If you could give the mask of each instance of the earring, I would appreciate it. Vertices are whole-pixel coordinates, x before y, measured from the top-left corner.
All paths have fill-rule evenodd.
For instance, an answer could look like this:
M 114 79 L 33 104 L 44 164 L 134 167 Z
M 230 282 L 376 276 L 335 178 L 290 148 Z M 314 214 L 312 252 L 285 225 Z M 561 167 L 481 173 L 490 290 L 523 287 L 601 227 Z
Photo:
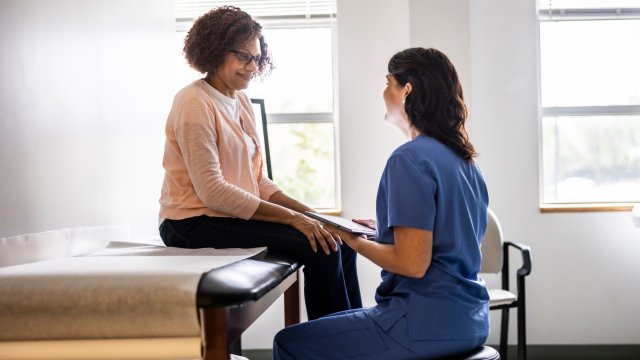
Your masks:
M 403 97 L 402 102 L 402 104 L 405 104 L 405 98 L 407 97 Z

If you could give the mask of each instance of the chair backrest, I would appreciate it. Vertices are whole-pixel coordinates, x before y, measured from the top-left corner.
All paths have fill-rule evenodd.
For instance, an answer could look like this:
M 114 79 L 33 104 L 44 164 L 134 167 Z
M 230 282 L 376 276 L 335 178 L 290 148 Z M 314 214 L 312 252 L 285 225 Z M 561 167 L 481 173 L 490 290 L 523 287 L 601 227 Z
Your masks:
M 503 263 L 503 255 L 502 250 L 503 238 L 501 226 L 495 213 L 490 209 L 488 209 L 487 220 L 487 227 L 481 246 L 482 258 L 481 273 L 498 273 L 501 271 Z
M 267 173 L 266 173 L 269 179 L 273 179 L 272 173 L 272 169 L 270 157 L 269 143 L 268 132 L 268 124 L 266 112 L 265 107 L 264 99 L 251 98 L 251 102 L 253 107 L 255 118 L 256 123 L 255 123 L 257 132 L 264 157 L 263 159 Z

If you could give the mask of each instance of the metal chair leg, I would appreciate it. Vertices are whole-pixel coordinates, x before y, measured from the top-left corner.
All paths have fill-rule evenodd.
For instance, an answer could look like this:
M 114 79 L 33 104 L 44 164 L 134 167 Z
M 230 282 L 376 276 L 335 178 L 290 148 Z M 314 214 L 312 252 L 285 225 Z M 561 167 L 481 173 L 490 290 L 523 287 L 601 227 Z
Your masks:
M 510 309 L 506 308 L 501 310 L 501 321 L 500 340 L 499 351 L 501 360 L 507 360 L 507 356 L 508 334 L 509 314 L 509 310 Z
M 518 345 L 517 343 L 518 357 L 517 355 L 518 360 L 526 360 L 527 356 L 526 355 L 526 325 L 525 321 L 526 314 L 524 305 L 524 301 L 519 304 L 517 311 L 518 311 L 518 327 L 517 331 L 518 335 Z

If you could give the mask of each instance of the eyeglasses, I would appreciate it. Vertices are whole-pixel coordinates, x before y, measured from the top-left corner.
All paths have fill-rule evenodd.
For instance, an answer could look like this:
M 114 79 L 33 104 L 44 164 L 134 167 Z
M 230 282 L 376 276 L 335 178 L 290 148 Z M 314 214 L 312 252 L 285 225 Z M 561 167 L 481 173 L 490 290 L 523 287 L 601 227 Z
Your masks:
M 245 51 L 241 51 L 231 50 L 230 52 L 234 53 L 239 61 L 245 63 L 245 65 L 247 65 L 253 61 L 254 62 L 256 66 L 258 66 L 260 61 L 262 58 L 262 54 L 256 55 L 254 56 L 249 53 Z

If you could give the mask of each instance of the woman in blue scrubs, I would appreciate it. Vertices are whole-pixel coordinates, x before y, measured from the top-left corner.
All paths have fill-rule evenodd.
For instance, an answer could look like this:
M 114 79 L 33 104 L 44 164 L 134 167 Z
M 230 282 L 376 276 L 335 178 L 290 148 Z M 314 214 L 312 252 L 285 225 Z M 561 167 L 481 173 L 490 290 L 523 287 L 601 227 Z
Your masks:
M 463 98 L 463 91 L 454 66 L 442 52 L 434 49 L 411 48 L 393 55 L 388 64 L 387 86 L 383 95 L 387 111 L 384 119 L 403 131 L 408 141 L 395 150 L 389 158 L 379 184 L 376 206 L 377 220 L 358 220 L 363 224 L 377 228 L 375 241 L 333 229 L 346 244 L 382 268 L 382 281 L 376 292 L 376 307 L 345 311 L 283 329 L 274 338 L 274 360 L 347 359 L 387 360 L 435 358 L 467 352 L 484 344 L 489 333 L 488 294 L 483 281 L 478 275 L 481 262 L 480 244 L 486 228 L 488 195 L 484 180 L 474 160 L 477 154 L 465 130 L 467 111 Z

